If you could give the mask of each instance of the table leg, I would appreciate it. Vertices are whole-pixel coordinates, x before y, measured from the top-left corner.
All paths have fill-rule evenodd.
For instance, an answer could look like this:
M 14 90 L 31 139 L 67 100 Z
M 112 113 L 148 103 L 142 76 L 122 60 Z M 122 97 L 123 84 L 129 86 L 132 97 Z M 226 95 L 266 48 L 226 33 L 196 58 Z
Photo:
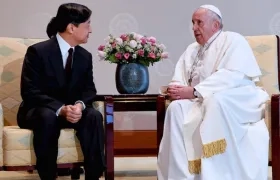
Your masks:
M 105 141 L 106 139 L 105 148 L 105 155 L 107 168 L 105 174 L 105 180 L 114 180 L 114 120 L 113 113 L 114 109 L 113 102 L 113 98 L 111 97 L 105 97 Z
M 164 121 L 165 115 L 165 96 L 159 95 L 157 98 L 157 152 L 159 152 L 159 147 L 163 134 Z

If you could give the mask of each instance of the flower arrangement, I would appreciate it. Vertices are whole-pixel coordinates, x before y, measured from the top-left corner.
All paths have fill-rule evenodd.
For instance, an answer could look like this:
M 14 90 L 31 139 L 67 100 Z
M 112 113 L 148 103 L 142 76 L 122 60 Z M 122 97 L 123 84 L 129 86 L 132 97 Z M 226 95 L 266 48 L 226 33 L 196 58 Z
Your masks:
M 160 61 L 160 60 L 168 58 L 168 53 L 164 51 L 166 48 L 164 44 L 158 43 L 155 37 L 148 37 L 135 33 L 126 33 L 128 34 L 123 34 L 119 37 L 114 37 L 110 34 L 105 40 L 106 45 L 100 45 L 98 48 L 98 55 L 101 60 L 105 60 L 111 63 L 121 64 L 134 63 L 138 63 L 142 64 L 146 66 L 152 65 L 156 62 Z

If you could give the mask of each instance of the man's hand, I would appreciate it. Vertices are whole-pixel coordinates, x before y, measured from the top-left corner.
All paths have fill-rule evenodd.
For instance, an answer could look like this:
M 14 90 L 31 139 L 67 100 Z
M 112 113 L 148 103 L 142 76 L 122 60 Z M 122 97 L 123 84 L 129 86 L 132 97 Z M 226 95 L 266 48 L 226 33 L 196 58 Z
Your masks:
M 83 106 L 81 103 L 78 103 L 72 106 L 71 107 L 71 108 L 74 112 L 78 114 L 82 114 Z
M 186 99 L 191 99 L 195 98 L 193 92 L 194 94 L 194 89 L 193 87 L 178 85 L 172 85 L 168 87 L 168 92 L 167 90 L 169 97 L 170 95 L 171 100 Z
M 81 119 L 82 115 L 82 105 L 79 103 L 75 105 L 71 105 L 63 106 L 60 112 L 60 115 L 65 117 L 67 121 L 68 121 L 72 123 L 76 123 Z

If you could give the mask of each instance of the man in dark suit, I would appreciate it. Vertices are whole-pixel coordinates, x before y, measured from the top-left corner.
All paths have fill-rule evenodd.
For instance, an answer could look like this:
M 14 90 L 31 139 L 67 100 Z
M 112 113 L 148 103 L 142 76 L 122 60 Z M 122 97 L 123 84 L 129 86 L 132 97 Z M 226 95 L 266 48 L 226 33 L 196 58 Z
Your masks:
M 104 142 L 103 119 L 101 113 L 96 110 L 92 107 L 92 103 L 96 94 L 96 89 L 93 81 L 92 66 L 92 55 L 86 50 L 78 45 L 87 42 L 91 29 L 90 22 L 91 10 L 85 6 L 74 3 L 69 3 L 60 5 L 56 17 L 52 18 L 47 28 L 47 33 L 50 38 L 49 40 L 30 46 L 27 50 L 23 64 L 21 80 L 21 94 L 23 101 L 18 112 L 18 124 L 21 128 L 32 129 L 34 134 L 33 143 L 37 161 L 36 165 L 39 175 L 42 180 L 52 180 L 56 179 L 56 175 L 58 148 L 58 140 L 61 128 L 74 128 L 77 132 L 77 136 L 80 142 L 84 157 L 85 180 L 97 180 L 102 174 L 105 168 L 104 159 Z

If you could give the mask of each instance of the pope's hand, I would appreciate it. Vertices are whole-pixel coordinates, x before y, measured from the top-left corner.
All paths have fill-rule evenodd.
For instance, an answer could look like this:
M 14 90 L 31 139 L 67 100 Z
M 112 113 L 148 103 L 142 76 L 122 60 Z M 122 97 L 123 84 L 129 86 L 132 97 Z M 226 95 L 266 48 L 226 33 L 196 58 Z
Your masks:
M 195 98 L 193 92 L 194 92 L 194 88 L 193 87 L 178 85 L 170 85 L 167 90 L 168 94 L 169 95 L 171 100 L 186 99 L 191 99 Z

